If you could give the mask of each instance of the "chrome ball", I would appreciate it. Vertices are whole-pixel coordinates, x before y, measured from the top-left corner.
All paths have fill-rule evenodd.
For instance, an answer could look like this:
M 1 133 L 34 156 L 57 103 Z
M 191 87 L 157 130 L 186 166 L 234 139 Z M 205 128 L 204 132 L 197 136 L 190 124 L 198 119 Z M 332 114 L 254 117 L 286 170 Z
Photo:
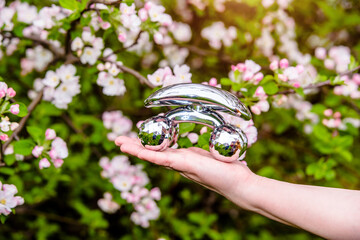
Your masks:
M 246 136 L 240 129 L 237 129 L 232 126 L 228 125 L 222 125 L 215 128 L 211 135 L 209 145 L 210 151 L 214 157 L 218 160 L 226 162 L 231 162 L 236 160 L 243 154 L 246 149 L 247 145 L 247 141 Z
M 173 124 L 173 135 L 172 140 L 169 146 L 170 147 L 171 147 L 176 144 L 177 141 L 179 137 L 179 124 Z
M 173 142 L 174 136 L 176 131 L 174 126 L 168 118 L 163 116 L 156 116 L 146 120 L 141 124 L 140 129 L 138 136 L 141 141 L 142 145 L 148 149 L 158 151 L 162 151 L 169 147 Z

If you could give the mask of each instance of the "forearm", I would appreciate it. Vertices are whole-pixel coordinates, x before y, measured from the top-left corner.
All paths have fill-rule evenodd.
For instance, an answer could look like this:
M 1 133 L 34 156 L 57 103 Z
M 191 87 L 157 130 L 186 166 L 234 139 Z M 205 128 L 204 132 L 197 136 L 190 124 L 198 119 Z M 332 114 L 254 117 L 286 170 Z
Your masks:
M 245 208 L 286 224 L 293 225 L 323 237 L 333 239 L 360 239 L 360 191 L 321 187 L 293 184 L 279 181 L 257 176 L 255 176 L 255 180 L 250 182 L 252 185 L 244 192 L 239 189 L 227 197 L 238 205 Z M 236 196 L 240 191 L 242 195 L 240 199 Z

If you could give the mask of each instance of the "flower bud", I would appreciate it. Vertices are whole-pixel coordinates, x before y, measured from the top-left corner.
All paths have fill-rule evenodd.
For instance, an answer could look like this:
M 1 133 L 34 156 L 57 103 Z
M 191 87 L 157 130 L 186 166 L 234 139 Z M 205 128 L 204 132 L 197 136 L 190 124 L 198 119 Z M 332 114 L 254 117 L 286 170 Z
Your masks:
M 217 84 L 217 79 L 215 78 L 211 78 L 209 81 L 209 85 L 212 86 L 216 86 Z
M 288 67 L 289 65 L 289 63 L 287 59 L 285 58 L 283 59 L 281 59 L 279 63 L 280 67 L 280 68 L 284 69 Z
M 270 65 L 270 69 L 273 71 L 277 69 L 278 69 L 279 65 L 278 67 L 279 64 L 277 60 L 273 61 L 272 61 Z
M 39 163 L 39 168 L 41 169 L 45 168 L 49 168 L 51 165 L 48 159 L 46 158 L 44 158 L 40 160 Z
M 44 148 L 41 146 L 35 146 L 33 150 L 32 151 L 33 156 L 37 158 L 38 157 L 40 156 Z
M 13 97 L 17 94 L 16 93 L 14 89 L 12 88 L 8 88 L 7 91 L 7 95 L 12 98 Z
M 51 140 L 55 139 L 56 135 L 56 134 L 55 130 L 48 128 L 45 133 L 45 136 L 46 140 Z
M 0 140 L 5 141 L 7 141 L 9 137 L 8 136 L 8 135 L 3 133 L 3 134 L 0 135 Z
M 10 110 L 11 113 L 15 115 L 19 114 L 20 110 L 19 109 L 19 104 L 13 104 L 15 105 L 11 105 Z

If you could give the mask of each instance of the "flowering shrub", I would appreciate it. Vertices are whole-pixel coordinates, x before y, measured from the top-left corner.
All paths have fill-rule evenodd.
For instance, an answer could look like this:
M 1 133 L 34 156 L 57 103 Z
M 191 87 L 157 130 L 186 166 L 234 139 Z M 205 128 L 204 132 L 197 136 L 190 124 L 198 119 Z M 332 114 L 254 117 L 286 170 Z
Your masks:
M 260 175 L 292 182 L 358 189 L 360 185 L 359 139 L 360 117 L 359 30 L 360 10 L 356 0 L 329 1 L 255 0 L 192 0 L 160 1 L 138 0 L 76 0 L 42 1 L 0 0 L 0 156 L 0 201 L 1 235 L 8 239 L 44 239 L 48 238 L 103 239 L 264 239 L 294 238 L 313 239 L 310 235 L 293 229 L 281 227 L 262 217 L 242 212 L 221 197 L 181 178 L 178 174 L 121 154 L 113 142 L 118 135 L 137 136 L 137 127 L 143 120 L 166 111 L 161 108 L 147 109 L 143 108 L 143 100 L 156 90 L 172 84 L 194 82 L 222 88 L 235 94 L 253 112 L 253 120 L 247 121 L 225 114 L 225 119 L 244 131 L 249 141 L 249 150 L 241 158 L 246 160 L 251 169 Z M 185 123 L 180 125 L 180 138 L 174 147 L 183 148 L 194 146 L 207 149 L 211 131 L 206 127 Z

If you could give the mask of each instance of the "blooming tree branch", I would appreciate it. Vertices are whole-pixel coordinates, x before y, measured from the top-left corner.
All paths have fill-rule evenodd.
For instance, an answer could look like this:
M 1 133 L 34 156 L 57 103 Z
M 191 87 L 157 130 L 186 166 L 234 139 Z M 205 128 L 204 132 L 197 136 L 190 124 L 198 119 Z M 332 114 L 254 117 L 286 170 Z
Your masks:
M 28 106 L 28 114 L 24 117 L 23 117 L 19 123 L 19 126 L 14 130 L 12 134 L 9 138 L 8 141 L 5 142 L 2 147 L 2 151 L 4 152 L 5 150 L 16 136 L 17 136 L 17 134 L 21 132 L 21 131 L 25 125 L 31 114 L 36 107 L 41 101 L 43 95 L 43 91 L 40 91 L 37 95 Z

